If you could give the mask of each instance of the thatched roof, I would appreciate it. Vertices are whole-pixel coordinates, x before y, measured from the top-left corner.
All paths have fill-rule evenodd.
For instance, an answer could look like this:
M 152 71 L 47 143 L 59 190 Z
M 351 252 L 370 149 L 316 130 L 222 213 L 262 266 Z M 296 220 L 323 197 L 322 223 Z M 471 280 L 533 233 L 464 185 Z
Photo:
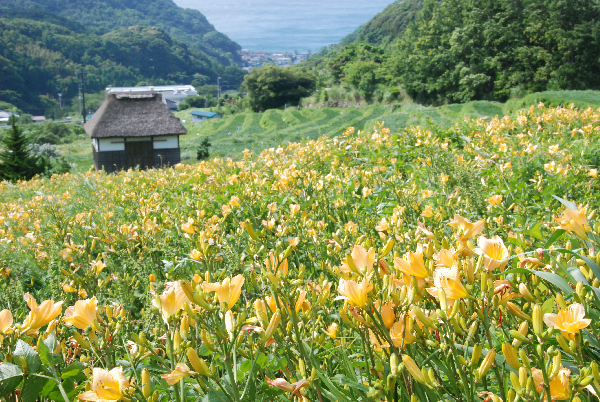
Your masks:
M 187 134 L 187 131 L 179 120 L 162 101 L 162 95 L 158 93 L 147 92 L 145 93 L 116 93 L 108 94 L 104 102 L 94 115 L 84 126 L 86 133 L 92 138 L 139 137 L 169 135 L 180 135 Z

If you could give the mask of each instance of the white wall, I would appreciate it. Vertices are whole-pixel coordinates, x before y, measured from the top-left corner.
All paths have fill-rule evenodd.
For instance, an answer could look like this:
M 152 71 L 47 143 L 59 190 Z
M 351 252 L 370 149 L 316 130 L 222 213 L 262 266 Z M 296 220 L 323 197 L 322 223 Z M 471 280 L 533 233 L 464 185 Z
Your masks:
M 125 143 L 122 138 L 105 138 L 103 139 L 94 139 L 94 147 L 98 152 L 113 151 L 125 151 Z M 178 148 L 179 144 L 178 140 L 178 136 L 174 135 L 175 136 L 166 136 L 154 137 L 153 145 L 153 149 L 169 149 Z M 127 142 L 151 141 L 153 137 L 136 137 L 134 138 L 127 138 Z
M 122 138 L 102 138 L 98 139 L 98 143 L 99 147 L 98 152 L 112 151 L 124 151 L 125 147 L 124 142 Z
M 167 149 L 178 148 L 179 144 L 178 140 L 178 136 L 162 136 L 158 137 L 154 138 L 153 148 L 156 149 Z

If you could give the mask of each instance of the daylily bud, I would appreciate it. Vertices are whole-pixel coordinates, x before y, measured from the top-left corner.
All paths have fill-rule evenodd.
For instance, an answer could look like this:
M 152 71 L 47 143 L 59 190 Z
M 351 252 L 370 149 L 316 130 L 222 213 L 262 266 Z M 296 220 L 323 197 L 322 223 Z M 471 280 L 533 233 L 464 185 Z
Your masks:
M 176 330 L 173 337 L 173 348 L 175 353 L 179 354 L 181 351 L 181 340 L 182 342 L 181 333 L 177 330 Z
M 393 237 L 390 237 L 390 238 L 385 246 L 381 251 L 379 254 L 379 258 L 385 258 L 391 251 L 395 243 L 395 241 Z
M 396 353 L 392 353 L 390 357 L 390 370 L 392 374 L 392 375 L 396 376 L 398 374 L 398 370 L 399 358 L 397 354 Z
M 508 342 L 504 342 L 502 346 L 502 351 L 504 356 L 506 360 L 510 365 L 510 366 L 516 370 L 518 370 L 521 366 L 520 361 L 519 363 L 517 352 L 513 346 L 509 343 Z
M 278 309 L 273 315 L 265 332 L 264 333 L 263 337 L 263 341 L 266 342 L 272 337 L 276 330 L 279 324 L 281 318 L 281 314 Z
M 434 324 L 432 320 L 424 314 L 422 310 L 417 306 L 413 306 L 413 311 L 415 314 L 418 320 L 426 326 L 435 330 L 439 330 L 438 329 Z
M 304 361 L 301 359 L 299 359 L 298 364 L 300 373 L 302 378 L 306 378 L 306 369 Z
M 525 283 L 520 283 L 519 286 L 519 292 L 522 294 L 526 301 L 530 302 L 534 302 L 536 300 L 535 299 L 531 293 L 529 291 Z
M 440 288 L 438 292 L 438 294 L 440 305 L 441 310 L 445 313 L 446 312 L 448 308 L 446 294 L 443 288 Z
M 530 321 L 532 318 L 527 314 L 522 311 L 518 306 L 511 302 L 506 302 L 506 307 L 509 311 L 512 314 L 520 319 Z
M 557 341 L 560 346 L 566 353 L 573 354 L 573 350 L 570 348 L 569 344 L 566 339 L 561 335 L 563 334 L 557 334 L 556 337 Z
M 520 349 L 522 350 L 519 350 L 519 356 L 521 359 L 522 363 L 528 371 L 530 368 L 530 361 L 525 350 L 524 349 Z
M 194 348 L 189 347 L 186 352 L 187 357 L 194 370 L 199 374 L 208 377 L 212 377 L 212 373 L 210 369 L 205 360 L 199 358 Z
M 567 308 L 567 306 L 563 296 L 562 293 L 558 293 L 555 298 L 555 301 L 561 310 L 566 310 Z
M 248 218 L 245 222 L 244 227 L 248 233 L 251 238 L 255 241 L 259 241 L 259 239 L 256 233 L 253 228 L 251 223 L 249 219 Z
M 404 354 L 402 358 L 405 367 L 414 379 L 418 382 L 422 384 L 427 385 L 427 379 L 423 373 L 418 367 L 414 360 L 408 355 Z
M 599 382 L 600 384 L 600 372 L 598 364 L 594 361 L 590 364 L 595 381 Z
M 469 365 L 469 367 L 473 367 L 478 364 L 482 353 L 482 345 L 478 343 L 473 347 L 472 356 Z
M 491 349 L 487 354 L 484 359 L 479 368 L 478 369 L 478 374 L 479 378 L 482 378 L 486 376 L 489 370 L 494 362 L 496 354 L 496 350 L 495 349 Z
M 214 352 L 218 351 L 217 350 L 217 349 L 214 345 L 210 336 L 206 330 L 202 330 L 201 333 L 201 338 L 203 342 L 207 347 L 210 350 Z
M 539 335 L 541 334 L 544 328 L 543 314 L 542 307 L 540 304 L 536 304 L 533 306 L 532 321 L 532 322 L 534 334 Z
M 474 321 L 470 326 L 467 338 L 467 342 L 469 342 L 474 336 L 478 328 L 478 321 Z
M 517 393 L 517 394 L 521 392 L 521 388 L 522 389 L 519 381 L 519 377 L 516 373 L 512 372 L 510 372 L 510 379 L 513 387 Z
M 150 398 L 152 392 L 151 389 L 150 373 L 149 372 L 145 367 L 142 371 L 141 375 L 142 379 L 142 392 L 143 396 L 147 399 Z

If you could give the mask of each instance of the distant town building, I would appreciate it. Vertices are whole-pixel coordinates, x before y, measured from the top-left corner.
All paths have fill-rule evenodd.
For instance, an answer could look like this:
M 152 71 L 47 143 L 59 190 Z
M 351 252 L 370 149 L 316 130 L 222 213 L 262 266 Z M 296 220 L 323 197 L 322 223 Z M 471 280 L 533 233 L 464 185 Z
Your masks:
M 135 91 L 137 92 L 109 93 L 104 102 L 91 119 L 83 126 L 86 132 L 92 140 L 94 165 L 97 170 L 103 169 L 108 172 L 138 167 L 142 169 L 174 165 L 180 162 L 179 136 L 187 134 L 186 130 L 179 119 L 173 114 L 163 102 L 162 93 Z
M 198 94 L 194 87 L 191 85 L 170 85 L 168 86 L 152 86 L 130 87 L 107 87 L 106 90 L 107 94 L 116 93 L 135 93 L 154 92 L 162 94 L 162 100 L 171 110 L 176 109 L 179 104 L 186 98 L 190 96 L 197 96 Z
M 44 116 L 32 116 L 31 120 L 32 120 L 33 123 L 42 123 L 46 121 L 46 120 Z
M 192 112 L 191 111 L 192 123 L 198 122 L 202 122 L 212 118 L 222 118 L 222 115 L 219 114 L 214 112 L 203 111 L 199 110 L 196 110 Z
M 1 111 L 0 109 L 0 122 L 8 122 L 10 117 L 14 115 L 15 117 L 19 117 L 19 115 L 14 114 L 11 112 L 5 111 Z

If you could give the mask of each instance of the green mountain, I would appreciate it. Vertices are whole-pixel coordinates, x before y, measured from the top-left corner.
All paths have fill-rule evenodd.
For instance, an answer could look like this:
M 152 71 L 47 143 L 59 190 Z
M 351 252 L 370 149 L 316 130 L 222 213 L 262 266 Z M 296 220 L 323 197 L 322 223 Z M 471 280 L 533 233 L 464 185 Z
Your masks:
M 197 11 L 181 9 L 169 0 L 127 1 L 47 0 L 41 1 L 0 1 L 0 11 L 0 101 L 10 103 L 32 114 L 48 114 L 57 105 L 57 93 L 63 93 L 63 100 L 76 99 L 78 92 L 77 72 L 84 68 L 87 72 L 87 92 L 98 92 L 109 86 L 128 86 L 148 82 L 154 85 L 167 84 L 192 84 L 198 86 L 216 83 L 217 76 L 222 77 L 221 84 L 240 85 L 245 72 L 236 65 L 238 45 L 219 32 Z
M 418 13 L 423 7 L 423 0 L 399 0 L 388 6 L 369 21 L 360 27 L 354 32 L 342 39 L 340 45 L 346 45 L 355 42 L 365 42 L 377 45 L 386 45 L 395 41 L 405 32 L 411 22 L 415 20 Z
M 332 94 L 343 94 L 342 101 L 397 101 L 404 93 L 416 102 L 430 104 L 459 103 L 474 100 L 502 101 L 512 97 L 547 90 L 583 90 L 600 88 L 600 61 L 597 50 L 600 46 L 600 0 L 401 0 L 392 4 L 336 47 L 308 60 L 303 66 L 314 69 L 318 80 L 318 87 L 327 88 L 336 87 L 336 91 L 321 91 L 319 101 L 332 103 Z M 333 103 L 339 103 L 339 96 Z

